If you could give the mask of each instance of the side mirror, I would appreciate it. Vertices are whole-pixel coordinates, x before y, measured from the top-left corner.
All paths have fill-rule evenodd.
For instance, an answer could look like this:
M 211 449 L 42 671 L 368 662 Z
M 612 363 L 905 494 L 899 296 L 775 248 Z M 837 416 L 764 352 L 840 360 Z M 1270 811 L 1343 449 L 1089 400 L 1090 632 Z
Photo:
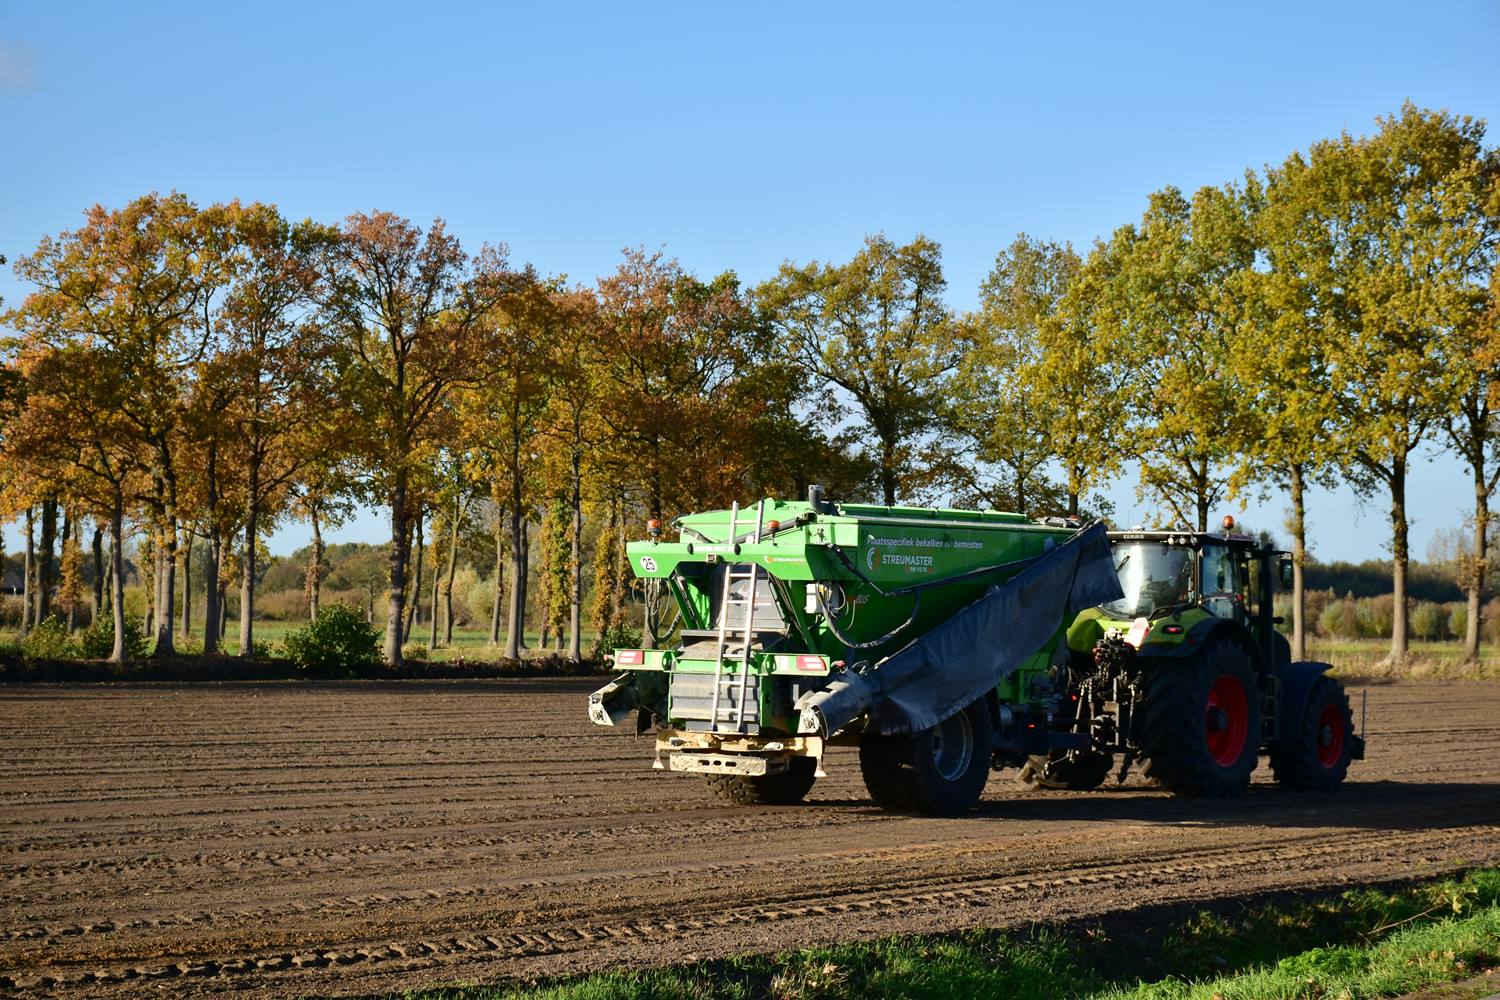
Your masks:
M 1290 589 L 1293 585 L 1293 562 L 1289 559 L 1284 558 L 1279 562 L 1280 572 L 1280 584 L 1283 589 Z

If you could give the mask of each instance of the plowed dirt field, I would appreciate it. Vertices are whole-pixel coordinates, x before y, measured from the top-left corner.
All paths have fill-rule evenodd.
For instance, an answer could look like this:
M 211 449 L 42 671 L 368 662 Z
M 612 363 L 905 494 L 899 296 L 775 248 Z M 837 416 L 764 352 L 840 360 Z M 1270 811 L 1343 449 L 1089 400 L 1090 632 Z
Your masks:
M 596 681 L 0 687 L 0 990 L 52 996 L 230 993 L 240 996 L 365 993 L 457 981 L 480 982 L 922 931 L 1027 923 L 1175 902 L 1422 875 L 1500 859 L 1500 685 L 1408 683 L 1369 690 L 1370 755 L 1339 793 L 1323 797 L 1278 792 L 1264 766 L 1245 799 L 1185 802 L 1133 783 L 1086 794 L 1026 792 L 1008 771 L 993 775 L 981 809 L 959 820 L 884 815 L 866 801 L 853 751 L 835 750 L 807 805 L 785 809 L 720 806 L 697 778 L 651 771 L 649 741 L 588 725 L 583 700 Z

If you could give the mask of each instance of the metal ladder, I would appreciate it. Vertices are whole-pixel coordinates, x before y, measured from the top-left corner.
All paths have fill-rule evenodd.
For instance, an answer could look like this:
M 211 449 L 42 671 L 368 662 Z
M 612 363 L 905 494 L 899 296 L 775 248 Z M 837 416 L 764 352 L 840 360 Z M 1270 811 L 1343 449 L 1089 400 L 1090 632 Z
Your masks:
M 723 685 L 726 653 L 738 656 L 739 681 L 734 716 L 735 732 L 743 732 L 745 720 L 745 702 L 750 665 L 751 646 L 754 639 L 754 619 L 760 567 L 752 562 L 747 570 L 737 570 L 738 563 L 731 561 L 726 567 L 721 596 L 715 660 L 715 674 L 709 730 L 719 732 L 721 698 Z M 749 524 L 748 518 L 741 523 L 739 503 L 735 501 L 730 510 L 728 541 L 732 552 L 738 538 L 740 524 Z M 752 541 L 760 541 L 764 520 L 764 499 L 757 506 Z M 730 621 L 733 608 L 744 607 L 743 630 L 731 634 Z M 733 584 L 744 581 L 748 584 L 745 599 L 732 598 Z M 731 643 L 731 638 L 738 638 L 739 642 Z

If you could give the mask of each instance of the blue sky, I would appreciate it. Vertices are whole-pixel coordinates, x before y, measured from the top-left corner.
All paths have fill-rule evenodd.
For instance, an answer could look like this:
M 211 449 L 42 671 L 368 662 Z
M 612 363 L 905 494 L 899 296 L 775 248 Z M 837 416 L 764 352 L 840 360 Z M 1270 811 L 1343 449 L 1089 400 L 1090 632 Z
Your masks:
M 0 4 L 0 252 L 13 258 L 33 248 L 39 236 L 73 226 L 90 203 L 117 205 L 146 191 L 179 189 L 202 203 L 233 197 L 274 201 L 290 214 L 336 220 L 355 210 L 388 209 L 424 222 L 440 214 L 469 247 L 500 240 L 543 270 L 585 280 L 613 269 L 624 246 L 662 247 L 701 274 L 732 268 L 749 282 L 769 275 L 783 259 L 847 259 L 867 232 L 930 236 L 943 244 L 951 304 L 967 308 L 995 255 L 1019 230 L 1082 247 L 1139 214 L 1153 188 L 1224 183 L 1342 129 L 1363 133 L 1405 101 L 1500 120 L 1500 3 L 1173 5 L 660 4 L 645 12 L 624 5 L 304 4 Z M 1313 498 L 1314 553 L 1325 559 L 1379 557 L 1387 534 L 1379 498 L 1362 510 L 1346 492 Z M 1469 493 L 1462 465 L 1443 459 L 1416 467 L 1410 494 L 1417 556 L 1433 530 L 1460 523 Z M 1145 518 L 1129 477 L 1111 491 L 1125 522 Z M 1277 498 L 1247 514 L 1255 526 L 1278 527 L 1283 503 Z M 375 540 L 382 526 L 374 514 L 357 520 L 340 537 Z M 273 538 L 272 551 L 288 552 L 307 536 L 295 525 Z M 0 296 L 16 304 L 25 290 L 6 270 Z

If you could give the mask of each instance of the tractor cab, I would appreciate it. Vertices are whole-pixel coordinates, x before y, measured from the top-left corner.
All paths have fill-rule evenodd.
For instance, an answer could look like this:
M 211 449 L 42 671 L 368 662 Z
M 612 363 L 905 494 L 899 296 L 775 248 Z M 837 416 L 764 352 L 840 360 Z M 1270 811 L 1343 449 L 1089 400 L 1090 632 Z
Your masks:
M 1124 598 L 1080 615 L 1070 631 L 1070 648 L 1080 652 L 1091 651 L 1104 634 L 1115 629 L 1128 636 L 1131 644 L 1142 651 L 1149 644 L 1158 654 L 1170 646 L 1196 645 L 1190 637 L 1221 627 L 1227 620 L 1261 656 L 1261 669 L 1268 669 L 1289 654 L 1285 640 L 1276 631 L 1272 607 L 1276 584 L 1290 574 L 1286 554 L 1247 535 L 1233 533 L 1233 520 L 1227 519 L 1223 533 L 1180 531 L 1124 531 L 1109 534 L 1112 551 Z

